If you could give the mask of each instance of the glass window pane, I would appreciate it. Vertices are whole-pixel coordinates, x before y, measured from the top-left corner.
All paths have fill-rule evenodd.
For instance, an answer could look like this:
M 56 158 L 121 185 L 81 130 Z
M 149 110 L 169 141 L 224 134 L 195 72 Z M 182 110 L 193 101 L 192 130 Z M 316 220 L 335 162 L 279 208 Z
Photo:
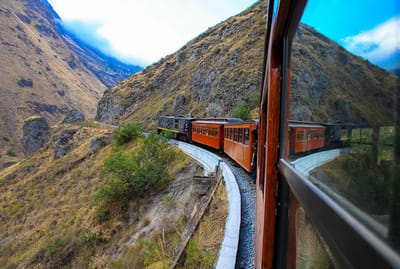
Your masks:
M 361 6 L 359 1 L 324 1 L 310 0 L 294 39 L 291 54 L 291 74 L 289 106 L 290 107 L 287 140 L 288 154 L 287 158 L 297 170 L 375 231 L 390 242 L 400 243 L 400 206 L 395 206 L 400 203 L 399 170 L 399 155 L 395 140 L 399 141 L 399 123 L 400 119 L 399 104 L 399 77 L 400 63 L 399 58 L 400 52 L 399 40 L 393 41 L 394 47 L 387 44 L 391 38 L 398 35 L 400 19 L 396 6 L 396 1 L 390 0 L 384 5 L 377 5 L 375 1 L 364 1 Z
M 244 144 L 249 145 L 249 128 L 245 128 L 244 131 Z

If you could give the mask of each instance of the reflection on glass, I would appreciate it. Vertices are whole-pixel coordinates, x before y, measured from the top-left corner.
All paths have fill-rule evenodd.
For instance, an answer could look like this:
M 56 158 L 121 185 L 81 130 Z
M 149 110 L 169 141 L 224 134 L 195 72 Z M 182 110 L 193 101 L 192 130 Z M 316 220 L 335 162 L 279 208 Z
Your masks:
M 400 243 L 400 226 L 399 197 L 400 188 L 396 187 L 400 171 L 398 171 L 399 160 L 395 157 L 396 139 L 399 135 L 399 114 L 397 100 L 399 85 L 399 77 L 390 70 L 400 64 L 392 59 L 400 54 L 399 50 L 387 54 L 385 59 L 376 60 L 376 47 L 370 43 L 377 42 L 376 46 L 381 46 L 378 40 L 367 39 L 364 45 L 358 31 L 353 34 L 353 41 L 358 43 L 371 53 L 361 53 L 352 46 L 347 46 L 352 33 L 347 32 L 340 38 L 338 31 L 322 33 L 315 29 L 328 29 L 327 25 L 330 17 L 332 26 L 337 20 L 337 29 L 345 23 L 339 9 L 328 12 L 320 11 L 317 1 L 309 1 L 314 14 L 326 14 L 322 21 L 324 25 L 320 27 L 317 23 L 311 27 L 303 23 L 298 27 L 291 53 L 291 78 L 289 123 L 287 138 L 289 142 L 289 154 L 288 158 L 296 169 L 374 230 L 392 242 Z M 386 17 L 380 13 L 383 22 L 371 26 L 371 21 L 364 23 L 373 29 L 377 29 L 387 21 L 392 20 L 390 11 Z M 318 23 L 306 10 L 305 19 L 309 22 Z M 356 12 L 359 19 L 368 20 L 368 16 L 360 16 L 361 11 L 359 6 Z M 356 22 L 361 27 L 362 23 Z

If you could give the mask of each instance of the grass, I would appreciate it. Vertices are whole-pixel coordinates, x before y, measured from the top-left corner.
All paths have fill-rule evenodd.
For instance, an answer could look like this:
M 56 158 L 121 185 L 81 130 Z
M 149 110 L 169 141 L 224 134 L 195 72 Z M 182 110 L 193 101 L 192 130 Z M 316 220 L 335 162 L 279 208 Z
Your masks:
M 220 183 L 207 212 L 203 217 L 186 250 L 187 254 L 184 262 L 180 269 L 188 268 L 198 268 L 200 269 L 213 268 L 217 257 L 224 234 L 224 230 L 227 213 L 227 198 L 224 185 Z
M 105 249 L 112 249 L 119 245 L 121 239 L 134 232 L 136 228 L 136 221 L 125 214 L 115 214 L 107 222 L 101 223 L 96 219 L 96 210 L 92 203 L 93 196 L 106 181 L 100 174 L 104 164 L 104 160 L 114 155 L 118 152 L 129 154 L 136 152 L 142 142 L 142 138 L 122 145 L 111 144 L 105 146 L 94 152 L 89 151 L 90 140 L 94 137 L 102 136 L 106 137 L 111 134 L 110 129 L 81 126 L 71 141 L 72 147 L 70 153 L 61 158 L 54 158 L 52 148 L 37 153 L 12 168 L 0 171 L 0 207 L 4 213 L 0 223 L 0 237 L 3 242 L 0 248 L 0 268 L 6 268 L 18 265 L 26 268 L 41 267 L 74 268 L 90 268 L 94 266 L 110 266 L 110 257 L 105 253 Z M 176 156 L 174 163 L 167 169 L 172 178 L 192 160 L 174 148 Z M 140 198 L 128 203 L 129 213 L 141 208 Z M 174 207 L 173 199 L 166 199 L 165 204 Z M 166 231 L 165 235 L 171 238 L 170 231 Z M 152 221 L 148 217 L 147 224 Z M 170 224 L 175 227 L 174 221 Z

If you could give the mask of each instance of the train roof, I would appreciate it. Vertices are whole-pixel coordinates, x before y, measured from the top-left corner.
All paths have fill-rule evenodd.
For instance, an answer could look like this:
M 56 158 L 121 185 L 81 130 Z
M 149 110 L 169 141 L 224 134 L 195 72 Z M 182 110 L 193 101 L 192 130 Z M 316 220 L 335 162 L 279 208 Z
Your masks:
M 256 124 L 256 126 L 258 126 L 259 120 L 245 120 L 247 121 L 234 122 L 230 122 L 225 125 L 227 126 L 234 125 L 249 124 Z
M 196 119 L 195 118 L 191 117 L 178 116 L 164 115 L 160 115 L 159 118 L 163 118 L 176 119 L 192 120 Z
M 292 128 L 326 128 L 326 126 L 319 124 L 307 124 L 293 123 L 289 123 L 289 127 Z
M 193 124 L 197 123 L 202 124 L 213 124 L 224 125 L 228 123 L 224 121 L 220 121 L 204 120 L 196 120 L 191 123 Z
M 198 121 L 196 120 L 201 121 L 207 121 L 224 122 L 243 122 L 243 120 L 238 118 L 198 118 L 194 120 Z

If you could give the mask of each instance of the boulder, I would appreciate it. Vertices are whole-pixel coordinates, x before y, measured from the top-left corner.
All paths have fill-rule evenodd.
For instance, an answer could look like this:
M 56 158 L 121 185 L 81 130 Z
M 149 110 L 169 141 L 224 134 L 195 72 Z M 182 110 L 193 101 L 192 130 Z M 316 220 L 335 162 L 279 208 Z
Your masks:
M 66 130 L 62 130 L 61 134 L 57 137 L 58 136 L 54 136 L 50 139 L 53 144 L 53 148 L 55 155 L 56 159 L 64 156 L 70 151 L 72 147 L 71 143 L 70 143 L 74 135 L 78 130 L 79 129 L 64 129 Z
M 23 146 L 24 153 L 27 155 L 30 155 L 40 149 L 45 143 L 48 137 L 48 134 L 50 127 L 45 118 L 40 116 L 34 116 L 24 120 L 23 128 L 23 137 L 21 142 Z
M 82 112 L 77 109 L 72 109 L 72 110 L 67 113 L 69 114 L 67 114 L 62 122 L 63 123 L 74 123 L 86 121 L 86 118 Z

